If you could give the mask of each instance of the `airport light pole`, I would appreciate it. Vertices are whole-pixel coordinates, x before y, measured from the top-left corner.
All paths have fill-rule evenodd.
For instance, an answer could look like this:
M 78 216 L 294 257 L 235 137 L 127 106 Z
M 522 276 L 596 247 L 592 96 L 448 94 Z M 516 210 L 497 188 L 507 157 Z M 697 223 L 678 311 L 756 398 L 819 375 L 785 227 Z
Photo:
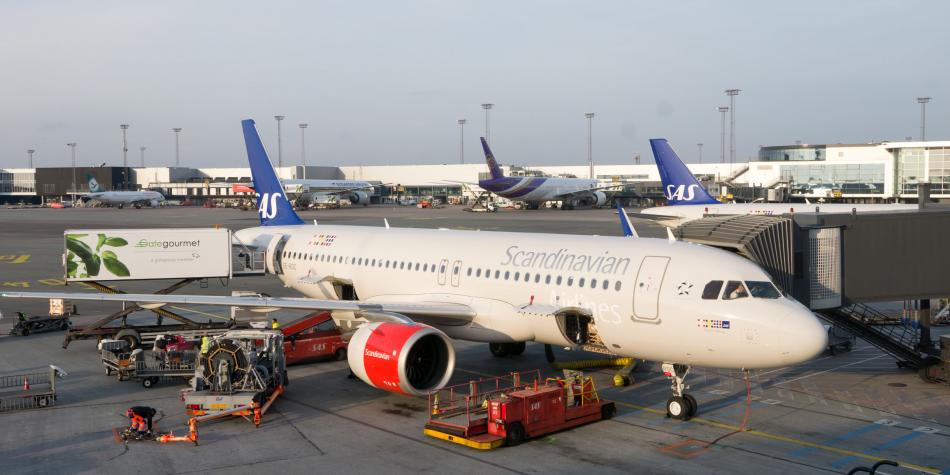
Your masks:
M 729 108 L 730 118 L 730 164 L 734 164 L 735 160 L 735 97 L 741 91 L 738 89 L 728 89 L 724 91 L 730 97 L 730 104 Z
M 306 155 L 305 146 L 305 131 L 308 126 L 308 123 L 299 123 L 298 125 L 301 131 L 301 161 L 303 169 L 303 179 L 306 179 L 307 167 Z
M 127 154 L 128 150 L 127 143 L 127 131 L 129 127 L 129 124 L 121 124 L 120 129 L 122 130 L 123 146 L 123 167 L 128 167 Z
M 459 126 L 459 151 L 460 163 L 464 165 L 464 126 L 468 120 L 465 119 L 458 119 L 457 122 Z
M 485 111 L 485 137 L 486 141 L 489 145 L 491 144 L 490 129 L 490 110 L 493 108 L 494 104 L 490 103 L 484 103 L 480 105 Z
M 727 106 L 721 106 L 717 108 L 721 115 L 721 152 L 720 159 L 721 163 L 725 163 L 725 129 L 726 131 L 725 121 L 726 113 L 731 109 Z
M 182 130 L 182 128 L 178 127 L 171 130 L 175 133 L 175 165 L 176 167 L 180 166 L 179 143 L 179 134 Z
M 698 155 L 699 159 L 698 163 L 702 164 L 702 155 L 703 143 L 697 143 L 698 149 Z
M 72 183 L 73 201 L 75 201 L 76 181 L 76 153 L 75 148 L 78 143 L 72 142 L 66 144 L 71 150 L 71 157 L 72 179 Z
M 140 166 L 145 169 L 145 153 L 146 147 L 144 146 L 140 146 Z
M 925 129 L 926 127 L 926 104 L 933 98 L 929 97 L 918 97 L 917 101 L 921 106 L 921 136 L 921 141 L 926 141 Z
M 587 145 L 589 172 L 589 178 L 594 180 L 594 166 L 592 156 L 592 119 L 594 118 L 595 114 L 591 112 L 585 114 L 587 121 Z
M 281 123 L 285 116 L 281 115 L 275 115 L 274 117 L 277 122 L 278 142 L 278 170 L 282 167 L 282 146 L 281 127 Z M 280 172 L 278 171 L 278 175 Z
M 33 155 L 35 151 L 35 149 L 29 149 L 27 150 L 28 156 L 28 164 L 29 168 L 33 169 Z

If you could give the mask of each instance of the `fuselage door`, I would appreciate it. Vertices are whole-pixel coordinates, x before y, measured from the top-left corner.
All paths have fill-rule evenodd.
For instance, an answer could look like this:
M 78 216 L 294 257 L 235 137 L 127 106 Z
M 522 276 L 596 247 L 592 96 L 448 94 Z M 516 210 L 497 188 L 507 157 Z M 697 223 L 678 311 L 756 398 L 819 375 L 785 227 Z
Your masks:
M 267 267 L 267 271 L 273 274 L 279 275 L 283 275 L 282 264 L 282 254 L 286 244 L 289 239 L 290 235 L 282 235 L 278 238 L 272 239 L 269 244 L 266 252 L 267 258 L 266 263 Z
M 457 260 L 453 262 L 451 269 L 452 274 L 451 277 L 451 283 L 453 287 L 458 287 L 460 279 L 462 264 L 460 260 Z
M 648 256 L 643 258 L 637 275 L 633 298 L 634 315 L 636 319 L 647 320 L 654 320 L 658 318 L 658 301 L 664 275 L 669 262 L 670 258 L 662 256 Z
M 446 277 L 448 270 L 448 259 L 442 259 L 439 264 L 438 275 L 438 281 L 439 285 L 446 285 Z

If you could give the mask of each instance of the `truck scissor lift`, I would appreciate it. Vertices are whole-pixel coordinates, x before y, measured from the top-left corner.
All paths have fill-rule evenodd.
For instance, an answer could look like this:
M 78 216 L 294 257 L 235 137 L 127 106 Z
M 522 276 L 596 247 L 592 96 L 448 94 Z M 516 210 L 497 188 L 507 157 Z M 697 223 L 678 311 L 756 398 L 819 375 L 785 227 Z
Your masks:
M 512 373 L 506 376 L 483 379 L 435 391 L 429 395 L 429 419 L 424 430 L 425 435 L 482 450 L 488 450 L 506 445 L 515 446 L 530 438 L 613 417 L 616 412 L 615 403 L 600 400 L 592 379 L 577 371 L 565 371 L 565 378 L 548 378 L 542 382 L 539 369 L 526 374 L 532 382 L 524 385 L 521 373 Z

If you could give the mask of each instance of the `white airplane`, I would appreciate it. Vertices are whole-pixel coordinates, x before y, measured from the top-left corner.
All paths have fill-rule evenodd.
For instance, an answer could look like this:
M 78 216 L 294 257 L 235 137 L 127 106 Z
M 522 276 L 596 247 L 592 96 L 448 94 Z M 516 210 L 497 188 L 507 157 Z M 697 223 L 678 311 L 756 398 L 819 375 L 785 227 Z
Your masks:
M 165 201 L 165 196 L 156 191 L 147 190 L 139 191 L 101 191 L 101 186 L 98 182 L 95 177 L 90 174 L 87 178 L 90 192 L 82 197 L 86 200 L 96 200 L 104 204 L 117 207 L 121 209 L 126 205 L 131 205 L 138 209 L 146 205 L 152 207 L 157 207 L 161 202 Z
M 284 188 L 291 195 L 297 195 L 297 205 L 324 202 L 332 197 L 348 199 L 353 205 L 360 205 L 367 206 L 370 201 L 370 197 L 374 192 L 374 186 L 368 182 L 362 181 L 344 180 L 308 179 L 295 179 L 291 180 L 283 180 Z
M 597 347 L 609 353 L 661 362 L 664 373 L 674 382 L 667 409 L 672 418 L 687 419 L 696 414 L 696 399 L 686 393 L 685 379 L 691 366 L 756 369 L 794 365 L 821 354 L 828 340 L 825 329 L 810 310 L 780 293 L 762 268 L 731 253 L 700 245 L 663 239 L 418 229 L 303 224 L 286 199 L 251 119 L 242 123 L 259 205 L 261 226 L 235 232 L 241 242 L 266 250 L 267 269 L 304 298 L 185 295 L 0 292 L 0 297 L 134 302 L 146 308 L 192 304 L 330 311 L 338 325 L 355 330 L 349 344 L 348 362 L 354 374 L 369 385 L 391 392 L 420 396 L 447 384 L 457 361 L 451 338 L 488 343 L 493 355 L 521 354 L 527 341 L 573 348 Z
M 595 179 L 543 177 L 509 177 L 505 176 L 496 161 L 486 140 L 482 136 L 481 141 L 490 173 L 490 178 L 478 181 L 477 185 L 483 189 L 505 198 L 515 201 L 522 201 L 528 204 L 529 208 L 536 209 L 550 201 L 563 201 L 562 209 L 570 209 L 601 206 L 605 204 L 608 197 L 602 190 L 616 186 L 603 186 Z M 476 183 L 466 183 L 472 185 Z
M 919 209 L 917 205 L 909 204 L 790 203 L 722 203 L 710 195 L 671 148 L 667 140 L 661 138 L 650 140 L 664 190 L 669 206 L 648 208 L 640 211 L 641 214 L 656 216 L 660 224 L 675 226 L 709 216 L 752 214 L 765 215 L 775 215 L 816 212 L 829 213 L 841 213 L 883 211 L 903 211 Z

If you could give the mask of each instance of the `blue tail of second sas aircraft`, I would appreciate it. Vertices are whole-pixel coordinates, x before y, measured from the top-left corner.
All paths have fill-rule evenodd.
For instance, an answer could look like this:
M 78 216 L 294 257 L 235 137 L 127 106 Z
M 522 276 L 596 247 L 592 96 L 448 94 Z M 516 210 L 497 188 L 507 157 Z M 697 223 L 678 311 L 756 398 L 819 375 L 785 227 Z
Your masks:
M 256 129 L 254 119 L 242 120 L 242 126 L 253 183 L 257 198 L 257 203 L 261 226 L 299 225 L 304 223 L 295 212 L 291 204 L 287 199 L 281 183 L 278 178 L 268 157 Z
M 721 203 L 710 195 L 690 171 L 686 165 L 675 153 L 665 138 L 649 139 L 659 172 L 666 197 L 670 205 L 701 204 L 716 204 Z

